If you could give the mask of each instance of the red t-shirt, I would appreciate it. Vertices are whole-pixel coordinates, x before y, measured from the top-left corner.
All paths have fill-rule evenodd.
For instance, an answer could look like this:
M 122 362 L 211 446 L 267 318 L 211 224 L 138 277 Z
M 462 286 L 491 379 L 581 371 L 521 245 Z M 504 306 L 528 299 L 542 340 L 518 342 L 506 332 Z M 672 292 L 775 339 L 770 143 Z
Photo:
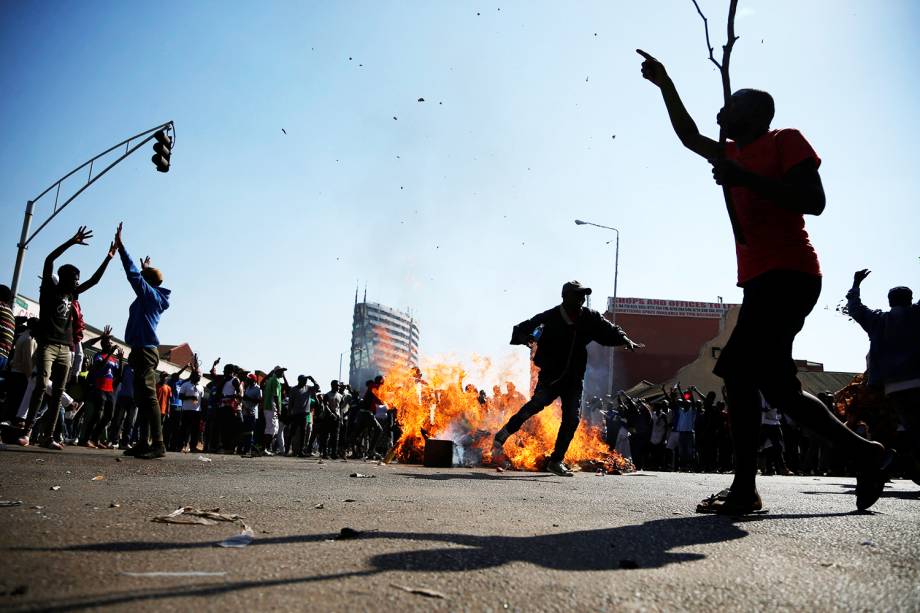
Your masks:
M 779 207 L 771 198 L 744 187 L 732 187 L 731 196 L 737 220 L 747 244 L 736 244 L 739 286 L 760 275 L 773 270 L 790 270 L 821 276 L 818 258 L 806 232 L 803 214 Z M 794 166 L 807 159 L 813 159 L 818 167 L 821 160 L 801 133 L 794 129 L 771 130 L 741 150 L 730 140 L 725 145 L 725 158 L 737 161 L 748 170 L 766 177 L 779 180 Z

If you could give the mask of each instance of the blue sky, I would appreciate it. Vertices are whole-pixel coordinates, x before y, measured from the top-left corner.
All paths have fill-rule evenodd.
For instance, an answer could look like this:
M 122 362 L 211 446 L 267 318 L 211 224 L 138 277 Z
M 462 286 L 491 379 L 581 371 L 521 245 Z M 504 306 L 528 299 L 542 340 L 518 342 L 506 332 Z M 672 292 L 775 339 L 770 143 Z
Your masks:
M 706 58 L 702 27 L 690 0 L 654 2 L 551 2 L 10 2 L 0 5 L 1 109 L 7 120 L 0 152 L 1 278 L 9 283 L 25 201 L 74 166 L 132 133 L 172 118 L 177 124 L 177 141 L 170 174 L 155 173 L 146 151 L 136 154 L 87 191 L 37 237 L 28 252 L 21 291 L 34 297 L 43 256 L 84 223 L 98 236 L 90 247 L 75 247 L 62 259 L 80 266 L 87 277 L 101 259 L 117 221 L 125 221 L 125 243 L 134 256 L 149 255 L 164 272 L 174 300 L 160 327 L 163 343 L 189 342 L 203 356 L 263 369 L 278 362 L 327 380 L 338 375 L 339 353 L 348 351 L 354 290 L 367 284 L 369 300 L 412 310 L 420 322 L 423 355 L 515 357 L 522 374 L 527 354 L 507 346 L 511 325 L 557 302 L 561 283 L 574 277 L 597 289 L 596 298 L 612 293 L 613 234 L 572 224 L 576 217 L 621 229 L 620 296 L 739 301 L 732 239 L 721 196 L 705 162 L 682 148 L 672 133 L 658 92 L 639 76 L 638 46 L 663 60 L 702 130 L 714 136 L 721 93 L 718 76 Z M 733 86 L 766 88 L 778 103 L 774 126 L 800 128 L 821 156 L 828 210 L 807 222 L 826 276 L 821 301 L 796 343 L 795 356 L 823 362 L 831 370 L 862 370 L 868 341 L 856 325 L 834 311 L 859 267 L 874 269 L 863 290 L 866 303 L 882 306 L 889 286 L 918 285 L 917 212 L 918 62 L 917 3 L 820 1 L 741 0 L 732 70 Z M 115 262 L 105 280 L 82 300 L 89 321 L 123 330 L 131 292 Z M 703 1 L 716 46 L 722 44 L 727 1 Z

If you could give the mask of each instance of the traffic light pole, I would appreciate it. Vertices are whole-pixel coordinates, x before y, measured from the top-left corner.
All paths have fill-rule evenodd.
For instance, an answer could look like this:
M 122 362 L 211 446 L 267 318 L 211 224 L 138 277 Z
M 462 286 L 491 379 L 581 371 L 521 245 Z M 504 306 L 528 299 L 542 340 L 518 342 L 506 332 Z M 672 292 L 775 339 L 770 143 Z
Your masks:
M 170 121 L 139 133 L 111 147 L 77 167 L 53 183 L 36 197 L 27 202 L 20 241 L 17 245 L 17 256 L 11 286 L 11 290 L 14 300 L 17 295 L 24 259 L 25 252 L 29 244 L 42 229 L 69 204 L 91 185 L 103 176 L 116 165 L 153 139 L 158 131 L 163 130 L 175 132 L 174 123 Z M 30 230 L 35 204 L 44 196 L 55 189 L 55 200 L 52 213 L 39 226 L 35 231 L 30 234 Z M 87 182 L 61 204 L 58 204 L 62 183 L 79 171 L 88 167 Z M 125 147 L 125 152 L 107 166 L 93 177 L 93 166 L 95 161 L 123 146 Z M 139 138 L 143 139 L 132 147 L 131 143 Z

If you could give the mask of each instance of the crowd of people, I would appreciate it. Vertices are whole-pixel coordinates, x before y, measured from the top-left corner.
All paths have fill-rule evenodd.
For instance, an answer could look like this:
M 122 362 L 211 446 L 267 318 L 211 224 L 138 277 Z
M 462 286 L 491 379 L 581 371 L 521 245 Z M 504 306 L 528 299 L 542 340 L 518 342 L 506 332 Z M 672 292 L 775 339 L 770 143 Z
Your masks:
M 677 385 L 640 398 L 621 394 L 604 398 L 594 397 L 586 402 L 586 413 L 593 423 L 603 428 L 605 439 L 612 449 L 633 462 L 637 469 L 686 472 L 731 473 L 734 468 L 731 429 L 727 405 L 713 391 L 703 394 L 693 385 L 685 390 Z M 857 468 L 825 441 L 799 426 L 789 415 L 762 400 L 761 426 L 758 450 L 758 470 L 762 475 L 853 475 Z M 867 439 L 879 440 L 896 449 L 910 448 L 907 429 L 897 421 L 892 409 L 873 400 L 864 392 L 856 402 L 850 402 L 847 390 L 836 394 L 826 390 L 817 396 L 848 427 Z M 906 463 L 900 463 L 893 471 L 892 475 L 917 478 L 916 470 Z M 858 381 L 853 387 L 865 387 Z

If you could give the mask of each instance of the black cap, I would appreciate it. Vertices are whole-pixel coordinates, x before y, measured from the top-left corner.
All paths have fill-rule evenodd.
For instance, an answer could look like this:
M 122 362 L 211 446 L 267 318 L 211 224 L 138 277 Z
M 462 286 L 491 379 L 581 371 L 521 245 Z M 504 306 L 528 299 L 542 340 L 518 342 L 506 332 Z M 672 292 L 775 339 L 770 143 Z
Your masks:
M 573 280 L 565 283 L 562 288 L 562 294 L 563 296 L 568 293 L 580 293 L 586 295 L 590 295 L 592 292 L 591 288 L 585 287 L 577 280 Z

